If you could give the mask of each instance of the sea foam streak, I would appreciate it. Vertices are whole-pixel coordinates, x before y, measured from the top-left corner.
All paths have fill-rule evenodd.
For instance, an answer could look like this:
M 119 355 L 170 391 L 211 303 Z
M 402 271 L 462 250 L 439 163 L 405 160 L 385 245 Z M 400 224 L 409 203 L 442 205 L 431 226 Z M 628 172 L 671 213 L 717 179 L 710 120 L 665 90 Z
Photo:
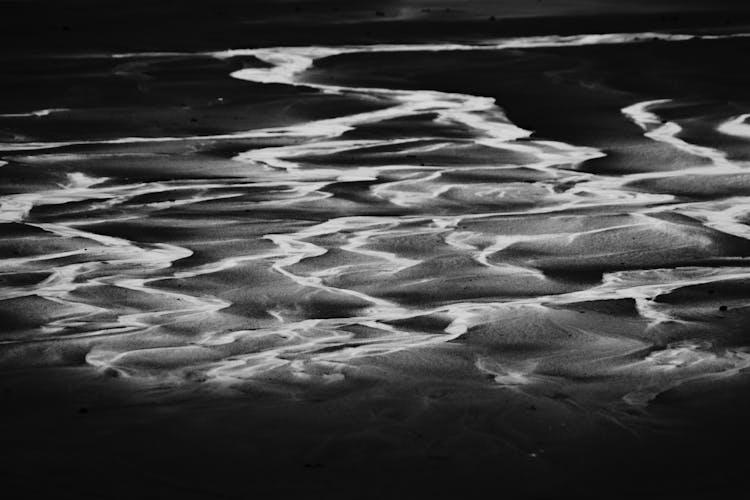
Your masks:
M 750 120 L 750 114 L 743 114 L 721 124 L 718 128 L 719 131 L 725 134 L 746 138 L 750 138 L 750 123 L 747 122 Z

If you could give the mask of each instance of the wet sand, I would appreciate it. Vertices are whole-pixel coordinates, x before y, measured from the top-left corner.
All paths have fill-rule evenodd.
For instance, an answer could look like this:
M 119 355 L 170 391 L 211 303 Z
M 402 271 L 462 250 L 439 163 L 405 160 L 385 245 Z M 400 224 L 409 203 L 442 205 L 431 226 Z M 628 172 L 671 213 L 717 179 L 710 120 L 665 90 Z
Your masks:
M 301 2 L 255 10 L 265 27 L 242 17 L 203 23 L 223 37 L 181 37 L 194 7 L 181 8 L 172 36 L 158 35 L 145 21 L 141 38 L 129 41 L 96 30 L 51 47 L 38 41 L 2 58 L 7 75 L 0 84 L 0 361 L 5 453 L 0 466 L 8 490 L 67 498 L 245 498 L 252 496 L 331 498 L 473 498 L 489 490 L 513 498 L 700 498 L 741 492 L 745 464 L 732 456 L 745 448 L 748 293 L 748 86 L 750 76 L 740 64 L 750 45 L 742 9 L 730 1 L 706 13 L 699 4 L 678 16 L 670 3 L 578 10 L 553 2 L 533 15 L 519 4 L 491 21 L 487 2 L 454 11 L 418 3 L 377 6 L 375 11 Z M 300 31 L 293 16 L 310 10 L 320 13 Z M 241 20 L 255 27 L 246 37 L 232 31 Z M 22 20 L 31 7 L 18 3 L 12 7 Z

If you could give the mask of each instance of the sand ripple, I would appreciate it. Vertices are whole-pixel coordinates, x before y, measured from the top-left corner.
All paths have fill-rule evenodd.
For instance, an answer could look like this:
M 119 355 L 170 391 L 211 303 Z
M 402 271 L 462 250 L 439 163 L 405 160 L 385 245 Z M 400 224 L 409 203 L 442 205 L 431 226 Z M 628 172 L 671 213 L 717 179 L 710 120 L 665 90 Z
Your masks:
M 409 89 L 326 84 L 304 78 L 320 59 L 343 55 L 463 51 L 475 53 L 616 44 L 702 42 L 702 37 L 646 33 L 520 38 L 469 45 L 456 44 L 262 48 L 205 54 L 117 54 L 113 60 L 156 65 L 199 57 L 231 62 L 253 57 L 254 64 L 231 71 L 232 78 L 257 87 L 293 89 L 297 100 L 328 98 L 351 105 L 353 111 L 296 118 L 286 125 L 188 135 L 11 141 L 0 145 L 2 169 L 20 185 L 0 196 L 0 315 L 5 325 L 0 341 L 0 365 L 88 365 L 110 375 L 238 389 L 249 387 L 286 392 L 321 387 L 344 390 L 368 380 L 438 377 L 533 394 L 565 393 L 580 403 L 644 406 L 666 391 L 689 382 L 735 376 L 750 364 L 743 328 L 750 302 L 743 291 L 750 278 L 745 262 L 750 253 L 748 165 L 720 145 L 693 144 L 687 135 L 697 118 L 666 118 L 690 104 L 668 98 L 636 102 L 622 109 L 622 118 L 640 126 L 645 140 L 661 143 L 696 161 L 679 169 L 639 169 L 636 173 L 610 175 L 580 168 L 583 163 L 608 157 L 607 150 L 539 137 L 512 122 L 493 98 L 454 92 Z M 720 118 L 714 132 L 740 141 L 750 137 L 747 112 Z M 61 120 L 77 110 L 51 109 L 0 115 L 0 120 Z M 462 367 L 434 375 L 447 360 Z M 285 110 L 291 103 L 280 96 L 267 98 Z M 32 172 L 24 182 L 20 170 Z

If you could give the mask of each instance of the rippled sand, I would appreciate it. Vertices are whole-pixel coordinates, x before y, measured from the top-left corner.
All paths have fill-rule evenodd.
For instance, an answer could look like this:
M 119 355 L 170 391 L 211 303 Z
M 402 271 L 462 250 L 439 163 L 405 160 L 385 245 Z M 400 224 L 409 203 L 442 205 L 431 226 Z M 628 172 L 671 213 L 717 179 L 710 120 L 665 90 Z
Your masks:
M 713 52 L 745 54 L 750 40 L 743 34 L 701 35 L 638 33 L 507 38 L 473 43 L 278 47 L 211 52 L 94 54 L 53 60 L 73 83 L 97 82 L 97 93 L 81 108 L 70 93 L 52 108 L 9 111 L 1 115 L 0 267 L 0 369 L 35 381 L 48 370 L 70 369 L 96 392 L 117 391 L 142 401 L 191 401 L 239 405 L 257 421 L 317 419 L 326 438 L 317 446 L 303 444 L 310 468 L 331 456 L 394 457 L 408 447 L 418 457 L 502 457 L 516 467 L 557 447 L 583 446 L 598 433 L 627 436 L 661 426 L 678 401 L 741 383 L 750 361 L 747 338 L 750 239 L 749 117 L 745 78 L 715 80 Z M 621 76 L 612 65 L 651 57 L 639 80 Z M 682 58 L 694 58 L 695 67 L 672 72 Z M 687 80 L 681 90 L 667 77 Z M 120 88 L 119 76 L 137 89 Z M 236 410 L 228 425 L 240 426 Z

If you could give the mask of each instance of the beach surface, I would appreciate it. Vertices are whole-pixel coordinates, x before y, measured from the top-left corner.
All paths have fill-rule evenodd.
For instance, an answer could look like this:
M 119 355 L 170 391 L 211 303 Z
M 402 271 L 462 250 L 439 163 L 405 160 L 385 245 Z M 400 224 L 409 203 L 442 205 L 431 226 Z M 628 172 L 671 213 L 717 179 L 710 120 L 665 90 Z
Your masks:
M 506 498 L 704 498 L 741 492 L 745 463 L 733 457 L 747 448 L 750 293 L 750 73 L 743 63 L 750 48 L 750 8 L 742 2 L 521 2 L 377 2 L 364 7 L 342 2 L 222 2 L 213 6 L 107 2 L 106 10 L 85 2 L 0 2 L 5 47 L 0 54 L 0 390 L 3 429 L 0 477 L 10 491 L 61 498 L 449 498 L 476 498 L 489 489 Z

